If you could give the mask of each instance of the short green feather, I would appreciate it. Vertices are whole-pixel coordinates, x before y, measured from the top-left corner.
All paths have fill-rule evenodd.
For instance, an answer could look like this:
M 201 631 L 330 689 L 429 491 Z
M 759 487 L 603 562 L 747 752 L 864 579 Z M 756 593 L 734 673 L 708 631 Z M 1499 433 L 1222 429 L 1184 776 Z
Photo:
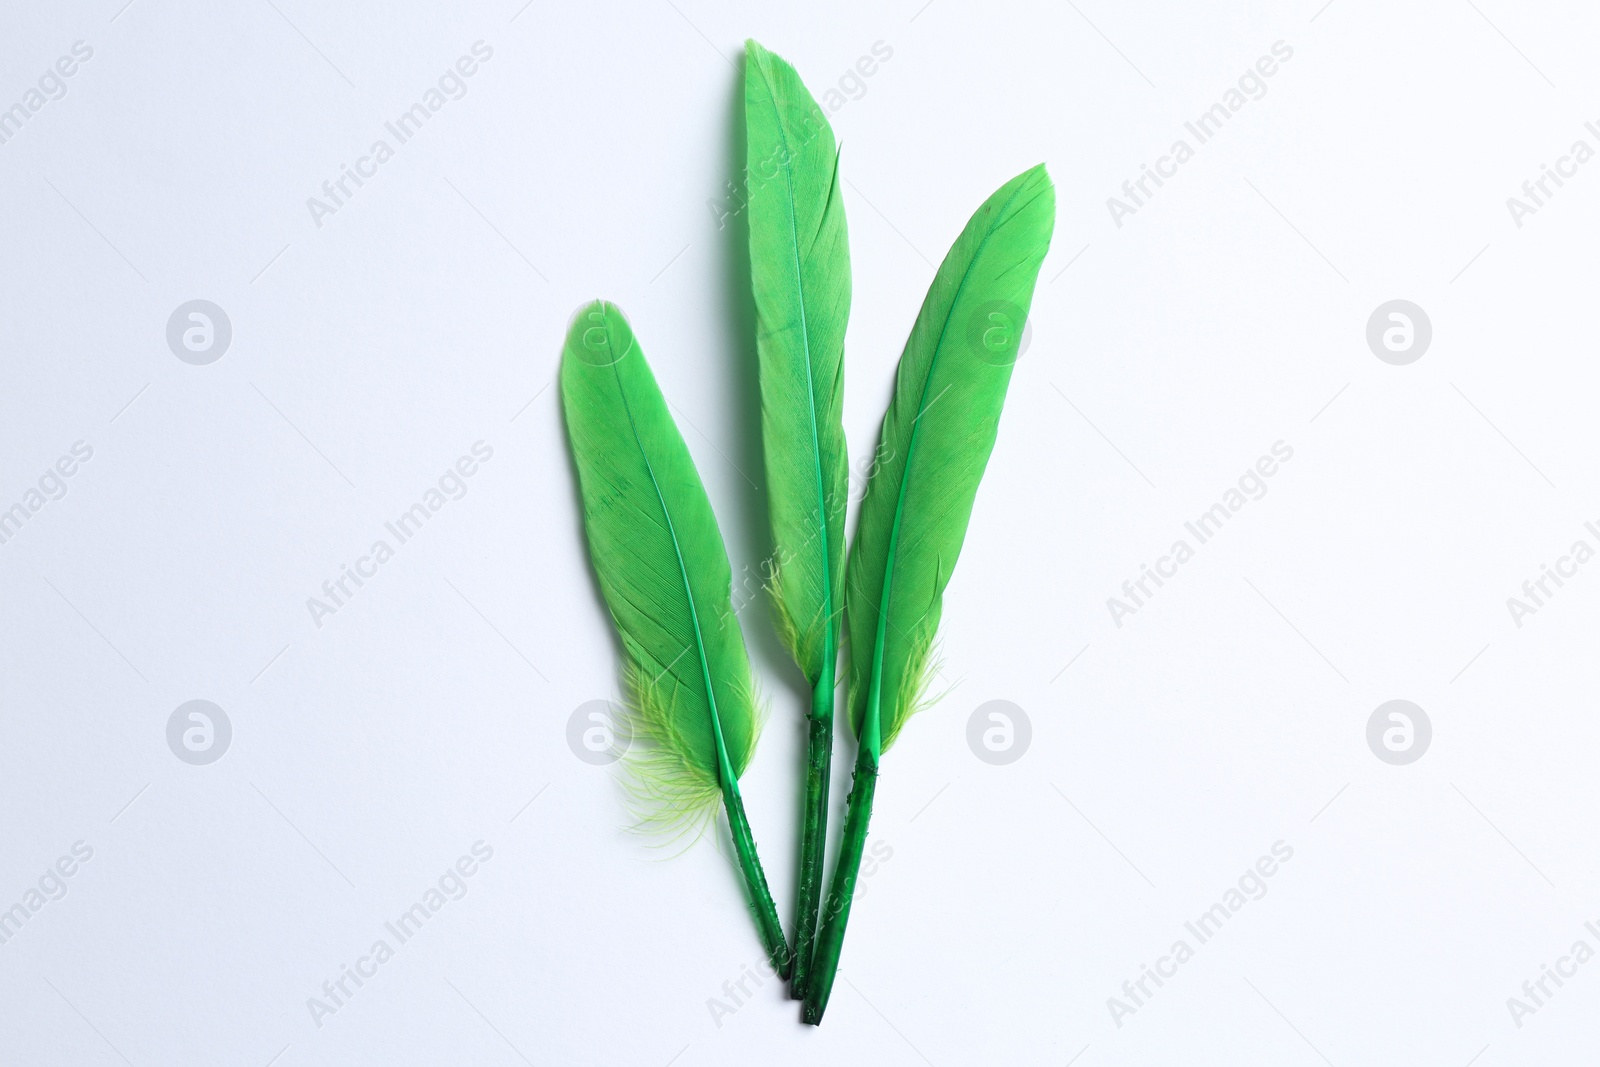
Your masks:
M 635 743 L 628 752 L 635 796 L 645 800 L 644 823 L 666 829 L 705 826 L 720 798 L 757 927 L 775 972 L 788 977 L 791 958 L 757 852 L 737 783 L 752 757 L 762 722 L 741 628 L 731 603 L 731 570 L 723 540 L 698 472 L 628 322 L 615 306 L 598 300 L 581 309 L 569 330 L 559 376 L 568 437 L 577 470 L 591 561 L 624 650 Z
M 569 332 L 561 363 L 560 383 L 567 430 L 579 478 L 590 558 L 625 653 L 635 732 L 645 743 L 631 758 L 642 793 L 656 804 L 650 817 L 669 824 L 711 813 L 721 795 L 723 756 L 734 778 L 742 774 L 754 751 L 761 722 L 741 627 L 731 605 L 731 569 L 715 516 L 688 450 L 629 325 L 615 305 L 597 301 L 581 309 Z
M 1040 266 L 1047 251 L 1054 224 L 1054 188 L 1042 164 L 1007 182 L 977 210 L 943 261 L 922 306 L 900 360 L 893 397 L 883 422 L 875 470 L 867 486 L 848 567 L 846 600 L 851 649 L 850 704 L 852 724 L 874 757 L 890 744 L 919 705 L 946 587 L 959 555 L 979 483 L 995 441 L 1001 411 Z

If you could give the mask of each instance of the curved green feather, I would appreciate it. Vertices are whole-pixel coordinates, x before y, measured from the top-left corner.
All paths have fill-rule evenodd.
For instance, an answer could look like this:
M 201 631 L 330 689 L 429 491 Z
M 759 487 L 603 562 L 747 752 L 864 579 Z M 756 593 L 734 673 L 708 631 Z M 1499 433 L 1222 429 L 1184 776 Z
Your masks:
M 845 214 L 838 183 L 838 153 L 831 127 L 792 66 L 753 40 L 748 42 L 745 84 L 749 232 L 769 513 L 775 547 L 772 578 L 781 637 L 810 684 L 816 686 L 830 657 L 837 656 L 837 630 L 842 598 L 848 467 L 842 416 L 844 336 L 850 308 L 851 282 Z
M 901 357 L 894 394 L 883 421 L 875 471 L 869 481 L 848 566 L 846 601 L 851 648 L 850 703 L 852 726 L 875 761 L 917 709 L 940 616 L 943 593 L 960 552 L 977 489 L 990 454 L 1037 275 L 1053 232 L 1055 191 L 1042 164 L 1005 183 L 974 214 L 937 271 Z
M 712 813 L 725 786 L 737 794 L 736 781 L 752 758 L 761 720 L 741 628 L 731 605 L 731 571 L 723 539 L 693 461 L 627 321 L 614 305 L 596 300 L 581 310 L 570 328 L 562 358 L 560 382 L 567 431 L 578 474 L 591 561 L 627 658 L 626 674 L 633 703 L 635 736 L 650 742 L 629 751 L 641 793 L 653 803 L 652 818 L 668 824 Z

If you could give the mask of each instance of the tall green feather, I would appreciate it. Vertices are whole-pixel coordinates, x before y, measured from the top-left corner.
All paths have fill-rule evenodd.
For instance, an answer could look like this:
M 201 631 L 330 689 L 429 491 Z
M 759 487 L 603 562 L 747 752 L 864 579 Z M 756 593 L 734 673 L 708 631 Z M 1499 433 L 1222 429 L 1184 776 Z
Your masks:
M 850 711 L 860 747 L 841 849 L 816 950 L 806 1004 L 806 1021 L 819 1023 L 831 991 L 868 827 L 880 756 L 918 707 L 941 612 L 942 596 L 959 555 L 978 486 L 995 441 L 1001 411 L 1040 267 L 1054 226 L 1054 189 L 1042 164 L 1007 182 L 978 209 L 941 264 L 901 356 L 894 394 L 883 421 L 877 467 L 868 484 L 847 572 L 846 607 L 851 646 Z
M 766 949 L 779 972 L 787 973 L 789 955 L 745 815 L 737 781 L 753 755 L 761 721 L 742 632 L 731 605 L 731 571 L 724 543 L 696 468 L 627 321 L 614 305 L 597 301 L 582 309 L 571 326 L 562 358 L 560 381 L 568 437 L 578 474 L 591 561 L 624 650 L 636 741 L 644 742 L 630 756 L 637 792 L 653 803 L 652 819 L 667 824 L 711 816 L 719 796 L 726 808 L 735 849 Z
M 847 450 L 842 423 L 843 345 L 852 292 L 845 215 L 838 183 L 838 153 L 831 127 L 793 67 L 752 40 L 747 42 L 745 88 L 750 259 L 755 307 L 765 465 L 774 548 L 771 581 L 781 637 L 813 690 L 809 719 L 808 764 L 796 912 L 793 994 L 803 998 L 820 900 L 833 730 L 833 709 L 843 597 L 844 527 L 848 488 Z

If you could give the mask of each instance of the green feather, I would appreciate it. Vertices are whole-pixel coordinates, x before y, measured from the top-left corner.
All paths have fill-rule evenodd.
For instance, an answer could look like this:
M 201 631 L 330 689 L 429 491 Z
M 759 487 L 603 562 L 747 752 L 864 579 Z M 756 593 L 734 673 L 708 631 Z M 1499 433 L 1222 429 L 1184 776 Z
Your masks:
M 976 211 L 939 268 L 903 351 L 847 567 L 845 601 L 851 648 L 850 711 L 859 742 L 853 786 L 847 806 L 840 851 L 813 956 L 803 1019 L 819 1025 L 831 995 L 869 827 L 881 755 L 920 704 L 941 612 L 943 592 L 956 565 L 980 480 L 997 436 L 998 422 L 1037 278 L 1054 226 L 1054 189 L 1042 164 L 1007 182 Z
M 775 549 L 773 582 L 783 641 L 812 686 L 822 678 L 828 657 L 837 655 L 837 617 L 841 608 L 848 465 L 842 418 L 842 357 L 852 289 L 845 217 L 838 181 L 838 152 L 827 120 L 791 65 L 753 40 L 748 42 L 745 88 L 748 159 L 748 215 L 769 513 Z
M 745 81 L 748 222 L 769 513 L 774 545 L 769 580 L 780 637 L 812 688 L 796 911 L 793 995 L 804 996 L 821 892 L 833 732 L 833 711 L 843 599 L 844 527 L 848 494 L 848 462 L 842 422 L 843 348 L 851 294 L 847 231 L 838 178 L 839 156 L 830 126 L 793 67 L 753 40 L 747 42 Z
M 697 470 L 626 319 L 614 305 L 597 301 L 580 310 L 567 339 L 559 376 L 567 430 L 578 473 L 591 560 L 624 650 L 636 732 L 645 740 L 644 787 L 662 806 L 653 816 L 671 821 L 703 814 L 720 799 L 725 771 L 740 777 L 753 754 L 761 720 L 740 624 L 730 605 L 731 571 L 724 543 Z
M 894 394 L 883 421 L 876 468 L 867 487 L 849 563 L 846 599 L 851 648 L 850 701 L 852 725 L 874 758 L 894 740 L 921 700 L 945 590 L 959 555 L 978 486 L 995 441 L 999 418 L 1040 266 L 1047 251 L 1054 224 L 1054 188 L 1042 164 L 1007 182 L 978 209 L 941 264 L 900 358 Z
M 752 758 L 762 722 L 741 629 L 731 604 L 731 570 L 724 544 L 702 482 L 630 326 L 615 305 L 597 301 L 580 310 L 569 331 L 559 376 L 568 436 L 578 474 L 591 561 L 624 650 L 637 745 L 628 755 L 638 793 L 653 803 L 649 819 L 669 826 L 710 817 L 720 796 L 764 942 L 776 969 L 787 975 L 788 952 L 744 812 L 737 781 Z

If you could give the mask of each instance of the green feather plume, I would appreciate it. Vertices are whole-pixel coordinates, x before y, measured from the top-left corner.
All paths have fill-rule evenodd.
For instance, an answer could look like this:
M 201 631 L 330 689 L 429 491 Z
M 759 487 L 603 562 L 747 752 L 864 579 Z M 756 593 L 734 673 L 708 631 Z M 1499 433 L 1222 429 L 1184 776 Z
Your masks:
M 842 423 L 843 347 L 852 291 L 844 208 L 838 182 L 838 152 L 830 125 L 792 66 L 753 40 L 747 42 L 745 78 L 749 244 L 762 410 L 762 434 L 774 550 L 768 578 L 780 636 L 812 689 L 796 909 L 793 996 L 804 996 L 821 893 L 833 732 L 833 711 L 843 599 L 844 529 L 848 492 L 847 450 Z
M 591 561 L 626 656 L 625 670 L 634 716 L 633 735 L 646 743 L 630 759 L 638 793 L 654 803 L 653 820 L 669 825 L 710 817 L 720 796 L 764 942 L 777 970 L 787 974 L 788 954 L 739 795 L 738 781 L 753 755 L 762 722 L 740 625 L 731 605 L 731 571 L 725 546 L 698 472 L 628 322 L 613 304 L 597 301 L 580 310 L 569 331 L 559 375 L 568 436 L 578 474 Z
M 650 817 L 668 823 L 703 815 L 720 800 L 725 768 L 737 780 L 753 755 L 761 721 L 740 624 L 731 607 L 731 570 L 719 528 L 695 466 L 628 323 L 615 305 L 597 301 L 583 308 L 570 329 L 559 375 L 567 430 L 578 473 L 591 560 L 626 656 L 625 674 L 634 715 L 633 735 L 649 742 L 636 765 L 647 795 L 659 803 Z
M 748 215 L 769 513 L 775 547 L 773 584 L 783 640 L 810 684 L 816 685 L 837 654 L 836 629 L 841 608 L 848 465 L 842 418 L 844 336 L 850 308 L 851 280 L 845 217 L 838 181 L 838 152 L 827 120 L 791 65 L 753 40 L 747 43 L 745 98 L 748 151 Z
M 1054 189 L 1042 164 L 1007 182 L 976 211 L 940 266 L 904 348 L 847 567 L 845 600 L 851 652 L 850 712 L 859 743 L 852 791 L 847 806 L 840 851 L 813 956 L 803 1019 L 819 1025 L 831 994 L 869 828 L 881 755 L 920 704 L 942 607 L 942 594 L 956 565 L 980 480 L 996 439 L 999 418 L 1037 278 L 1054 226 Z
M 957 561 L 978 486 L 995 441 L 1001 411 L 1040 266 L 1048 248 L 1054 222 L 1054 189 L 1042 164 L 1007 182 L 978 209 L 941 264 L 901 356 L 893 398 L 884 418 L 876 469 L 866 489 L 847 576 L 847 621 L 851 641 L 850 700 L 852 726 L 875 757 L 890 744 L 920 703 L 945 589 Z

